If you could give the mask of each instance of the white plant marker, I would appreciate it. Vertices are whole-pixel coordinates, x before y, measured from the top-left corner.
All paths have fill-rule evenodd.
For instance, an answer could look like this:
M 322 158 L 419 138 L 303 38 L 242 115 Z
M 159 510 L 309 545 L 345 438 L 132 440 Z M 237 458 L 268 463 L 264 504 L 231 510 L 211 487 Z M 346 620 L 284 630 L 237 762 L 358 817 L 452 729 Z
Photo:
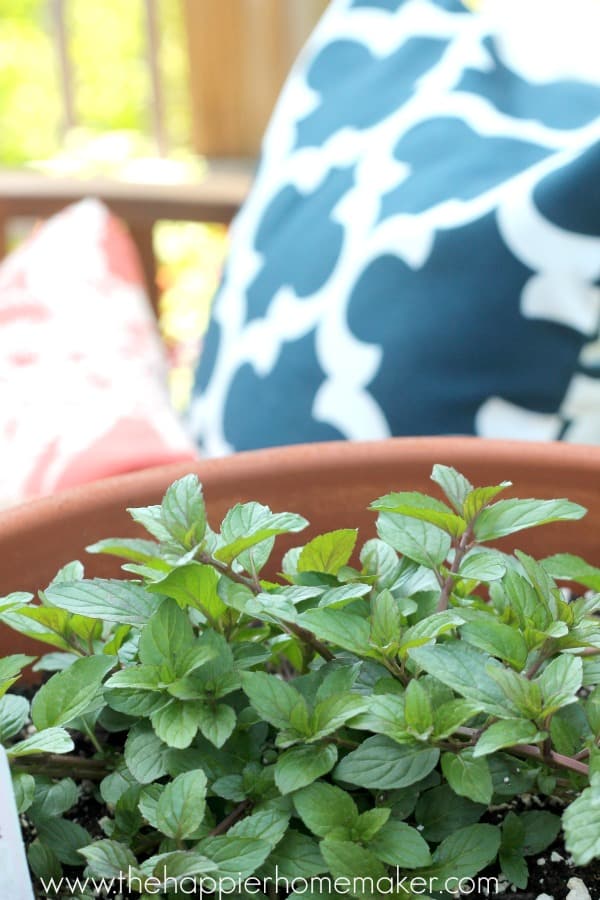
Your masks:
M 13 790 L 11 776 L 5 749 L 0 745 L 0 898 L 14 900 L 34 900 L 33 892 Z

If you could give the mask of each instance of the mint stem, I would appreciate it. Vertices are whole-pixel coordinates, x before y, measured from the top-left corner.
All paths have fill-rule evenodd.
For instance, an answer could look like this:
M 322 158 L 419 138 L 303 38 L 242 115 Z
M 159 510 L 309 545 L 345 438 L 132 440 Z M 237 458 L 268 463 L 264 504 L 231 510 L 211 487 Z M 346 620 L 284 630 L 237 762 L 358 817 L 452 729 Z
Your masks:
M 256 596 L 262 592 L 262 588 L 257 580 L 237 572 L 228 564 L 216 559 L 206 552 L 201 552 L 196 556 L 199 562 L 211 566 L 234 582 L 244 585 Z M 326 661 L 333 661 L 336 657 L 329 648 L 318 640 L 313 633 L 296 624 L 282 619 L 282 626 L 288 631 L 308 646 Z

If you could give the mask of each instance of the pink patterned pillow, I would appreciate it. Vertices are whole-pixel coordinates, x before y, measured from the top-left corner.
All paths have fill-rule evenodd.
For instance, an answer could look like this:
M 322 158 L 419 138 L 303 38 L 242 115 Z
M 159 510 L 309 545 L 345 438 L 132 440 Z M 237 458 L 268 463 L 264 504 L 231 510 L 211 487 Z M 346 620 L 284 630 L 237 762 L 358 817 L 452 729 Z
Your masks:
M 197 456 L 195 450 L 169 403 L 163 349 L 145 289 L 135 247 L 123 227 L 100 201 L 88 199 L 69 207 L 44 224 L 0 266 L 0 507 L 107 476 Z

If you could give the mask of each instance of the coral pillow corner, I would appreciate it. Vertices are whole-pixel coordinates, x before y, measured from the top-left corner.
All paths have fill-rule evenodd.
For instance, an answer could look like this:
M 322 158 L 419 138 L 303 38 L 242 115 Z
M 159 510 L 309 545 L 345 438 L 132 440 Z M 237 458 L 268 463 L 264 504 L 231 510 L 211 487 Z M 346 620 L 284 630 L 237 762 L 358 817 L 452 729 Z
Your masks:
M 194 447 L 171 406 L 167 388 L 167 367 L 157 326 L 144 286 L 142 272 L 133 242 L 117 218 L 99 201 L 88 198 L 65 209 L 37 228 L 31 237 L 0 263 L 0 508 L 114 474 L 197 457 Z

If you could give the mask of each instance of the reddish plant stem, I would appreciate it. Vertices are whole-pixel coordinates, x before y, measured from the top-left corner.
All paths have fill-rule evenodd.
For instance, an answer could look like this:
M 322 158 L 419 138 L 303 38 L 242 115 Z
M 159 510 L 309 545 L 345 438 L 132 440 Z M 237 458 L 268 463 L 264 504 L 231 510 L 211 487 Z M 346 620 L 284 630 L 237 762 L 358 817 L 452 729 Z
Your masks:
M 542 762 L 555 768 L 566 769 L 585 776 L 589 776 L 589 766 L 579 760 L 551 751 L 545 756 L 539 748 L 533 745 L 515 745 L 508 748 L 504 751 L 516 755 L 538 759 Z
M 472 522 L 467 528 L 461 537 L 455 549 L 454 559 L 449 574 L 443 584 L 441 591 L 437 609 L 438 613 L 448 608 L 449 600 L 454 581 L 455 576 L 465 555 L 470 548 L 470 544 L 472 536 Z
M 213 829 L 209 832 L 209 836 L 216 836 L 225 834 L 231 827 L 245 815 L 252 805 L 250 800 L 246 799 L 236 806 L 233 811 Z
M 200 552 L 197 557 L 199 562 L 211 566 L 231 580 L 246 587 L 256 596 L 262 592 L 262 588 L 257 580 L 235 571 L 232 567 L 221 561 L 216 559 L 206 552 Z M 292 622 L 281 620 L 283 625 L 288 632 L 292 634 L 309 647 L 326 661 L 332 661 L 336 655 L 324 644 L 317 639 L 313 633 Z

